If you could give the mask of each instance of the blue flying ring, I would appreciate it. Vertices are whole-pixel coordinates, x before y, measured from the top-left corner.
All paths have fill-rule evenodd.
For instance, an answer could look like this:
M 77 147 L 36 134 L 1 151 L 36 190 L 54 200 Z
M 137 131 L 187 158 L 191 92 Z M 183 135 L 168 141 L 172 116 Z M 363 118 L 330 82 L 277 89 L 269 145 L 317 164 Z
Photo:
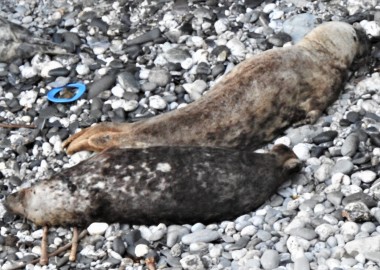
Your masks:
M 59 103 L 67 103 L 75 101 L 81 97 L 84 93 L 86 91 L 86 87 L 84 84 L 80 83 L 74 83 L 70 84 L 65 85 L 67 86 L 62 87 L 54 88 L 48 92 L 47 97 L 48 100 L 52 102 Z M 75 88 L 77 89 L 76 93 L 73 97 L 69 98 L 56 98 L 55 96 L 61 91 L 66 88 Z

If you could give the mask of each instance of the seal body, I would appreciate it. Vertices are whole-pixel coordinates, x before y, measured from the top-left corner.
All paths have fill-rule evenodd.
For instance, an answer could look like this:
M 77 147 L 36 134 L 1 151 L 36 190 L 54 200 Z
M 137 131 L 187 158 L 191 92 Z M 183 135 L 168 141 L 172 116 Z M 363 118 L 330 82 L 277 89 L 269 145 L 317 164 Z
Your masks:
M 24 216 L 38 225 L 85 225 L 96 221 L 129 223 L 133 224 L 176 223 L 212 222 L 229 219 L 253 210 L 263 204 L 288 177 L 290 173 L 300 168 L 300 162 L 292 151 L 284 145 L 276 145 L 270 154 L 262 154 L 228 149 L 189 147 L 155 147 L 144 149 L 109 149 L 71 168 L 67 169 L 47 180 L 8 196 L 5 201 L 6 208 L 15 213 Z
M 190 145 L 244 149 L 257 149 L 273 139 L 289 126 L 315 122 L 320 115 L 338 96 L 348 73 L 348 69 L 355 57 L 362 53 L 367 44 L 351 25 L 340 22 L 329 22 L 321 25 L 309 33 L 304 39 L 294 46 L 269 50 L 248 59 L 238 65 L 208 92 L 205 96 L 183 108 L 135 123 L 102 123 L 83 130 L 67 139 L 64 144 L 69 154 L 83 150 L 100 151 L 112 146 L 123 147 L 144 147 L 162 145 Z
M 0 62 L 9 62 L 16 58 L 28 58 L 33 56 L 38 53 L 63 54 L 67 53 L 66 50 L 51 42 L 41 39 L 35 37 L 26 29 L 5 19 L 0 16 Z

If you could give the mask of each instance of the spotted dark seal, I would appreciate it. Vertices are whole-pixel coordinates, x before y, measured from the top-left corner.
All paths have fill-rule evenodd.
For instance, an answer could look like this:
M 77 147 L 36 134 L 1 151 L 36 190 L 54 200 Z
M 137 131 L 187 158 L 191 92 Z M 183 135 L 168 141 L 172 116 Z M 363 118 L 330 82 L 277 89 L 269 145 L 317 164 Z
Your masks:
M 265 202 L 288 177 L 293 172 L 299 168 L 300 162 L 289 148 L 283 145 L 275 145 L 271 153 L 263 154 L 227 149 L 192 147 L 155 147 L 144 149 L 109 149 L 71 168 L 67 169 L 47 180 L 8 196 L 4 203 L 7 209 L 28 219 L 38 225 L 71 225 L 78 226 L 97 221 L 130 223 L 134 224 L 171 223 L 181 224 L 186 223 L 219 221 L 232 218 L 255 209 Z
M 67 53 L 65 49 L 49 41 L 48 41 L 34 37 L 28 30 L 19 25 L 13 23 L 9 21 L 4 18 L 0 17 L 0 62 L 9 62 L 17 58 L 28 58 L 33 56 L 38 53 L 59 54 L 65 54 Z
M 100 151 L 112 146 L 121 147 L 142 147 L 162 145 L 190 145 L 247 149 L 255 149 L 272 140 L 286 128 L 294 124 L 313 123 L 330 104 L 337 99 L 349 68 L 355 57 L 361 55 L 366 47 L 365 35 L 359 34 L 351 25 L 340 22 L 328 22 L 317 27 L 295 46 L 269 50 L 248 59 L 238 65 L 218 83 L 202 98 L 183 108 L 135 123 L 102 123 L 83 130 L 66 140 L 63 145 L 69 154 L 82 150 Z

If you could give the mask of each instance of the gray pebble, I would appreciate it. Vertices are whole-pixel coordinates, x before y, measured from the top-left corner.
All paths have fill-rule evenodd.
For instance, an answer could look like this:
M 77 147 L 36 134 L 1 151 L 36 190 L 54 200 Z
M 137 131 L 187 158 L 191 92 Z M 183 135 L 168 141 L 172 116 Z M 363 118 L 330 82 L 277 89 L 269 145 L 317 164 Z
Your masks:
M 360 231 L 371 233 L 375 231 L 376 229 L 376 225 L 374 223 L 370 222 L 366 222 L 362 224 L 360 229 L 362 230 Z
M 279 265 L 280 261 L 280 258 L 278 252 L 275 250 L 265 250 L 260 260 L 262 267 L 266 270 L 271 270 L 275 268 Z
M 314 15 L 308 13 L 304 13 L 302 14 L 296 15 L 291 17 L 284 22 L 283 27 L 283 31 L 291 36 L 294 43 L 298 42 L 301 39 L 309 32 L 314 28 L 314 23 L 315 19 L 316 19 Z
M 197 80 L 192 83 L 187 83 L 183 84 L 183 87 L 185 90 L 190 96 L 192 100 L 199 100 L 197 99 L 201 98 L 202 94 L 207 88 L 207 84 L 205 81 L 201 80 Z
M 310 270 L 310 265 L 308 260 L 304 254 L 298 257 L 294 260 L 294 270 Z
M 266 241 L 270 240 L 272 236 L 271 233 L 268 232 L 263 230 L 259 230 L 256 234 L 256 236 L 260 239 L 265 242 Z
M 138 93 L 139 91 L 140 86 L 138 82 L 132 73 L 125 71 L 126 72 L 122 72 L 117 75 L 117 81 L 123 89 L 127 91 L 127 92 Z
M 188 245 L 195 242 L 204 242 L 206 243 L 214 241 L 220 238 L 218 232 L 207 229 L 202 229 L 204 230 L 200 230 L 187 235 L 184 235 L 181 240 L 184 244 Z
M 359 144 L 359 138 L 357 134 L 355 133 L 351 133 L 346 139 L 343 144 L 341 150 L 342 156 L 347 156 L 352 157 L 356 152 L 358 148 Z
M 189 233 L 189 229 L 183 226 L 177 225 L 171 225 L 168 227 L 166 245 L 169 247 L 173 247 L 182 237 L 183 236 L 188 234 Z
M 378 236 L 373 236 L 369 237 L 356 239 L 345 244 L 344 248 L 348 254 L 355 256 L 360 253 L 364 254 L 368 252 L 372 252 L 377 251 L 375 252 L 380 252 L 380 235 L 376 235 Z
M 190 53 L 186 50 L 181 49 L 177 48 L 175 48 L 168 50 L 164 55 L 165 58 L 168 62 L 173 63 L 181 63 L 185 61 L 189 58 L 192 58 Z
M 352 202 L 360 201 L 360 202 L 364 203 L 367 207 L 371 208 L 376 206 L 377 205 L 377 201 L 375 200 L 369 195 L 362 192 L 359 192 L 352 194 L 344 198 L 342 202 L 342 205 L 346 205 Z
M 146 92 L 150 92 L 155 90 L 157 88 L 157 84 L 155 83 L 149 82 L 145 82 L 147 83 L 143 83 L 141 86 L 142 91 Z
M 338 191 L 333 191 L 335 192 L 331 192 L 327 194 L 327 200 L 330 201 L 333 205 L 337 207 L 340 206 L 341 200 L 342 202 L 343 196 L 344 196 L 342 192 Z
M 170 81 L 171 77 L 170 73 L 167 70 L 159 68 L 155 68 L 157 69 L 153 69 L 149 72 L 148 81 L 162 87 L 166 86 Z
M 89 87 L 88 95 L 88 99 L 91 99 L 95 97 L 105 90 L 110 90 L 115 83 L 116 79 L 114 75 L 112 74 L 107 74 L 98 80 L 93 82 Z
M 155 28 L 135 38 L 129 40 L 128 39 L 126 44 L 130 46 L 132 45 L 136 45 L 144 43 L 155 40 L 156 39 L 161 36 L 161 31 L 157 28 Z
M 290 235 L 298 236 L 303 238 L 307 240 L 312 240 L 316 238 L 317 236 L 316 232 L 312 229 L 301 227 L 299 228 L 295 228 L 290 230 Z
M 351 160 L 347 159 L 339 159 L 332 168 L 331 174 L 339 173 L 348 174 L 353 170 L 354 166 L 354 165 Z
M 197 270 L 204 270 L 205 268 L 201 259 L 199 256 L 200 255 L 188 255 L 186 256 L 180 260 L 181 266 L 184 268 L 182 269 Z

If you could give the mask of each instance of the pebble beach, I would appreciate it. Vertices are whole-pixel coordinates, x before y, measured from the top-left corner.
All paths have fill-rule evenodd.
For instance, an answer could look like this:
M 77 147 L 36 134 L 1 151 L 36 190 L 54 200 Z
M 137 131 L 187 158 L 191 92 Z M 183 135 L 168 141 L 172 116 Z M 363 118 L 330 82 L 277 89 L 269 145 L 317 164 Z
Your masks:
M 108 0 L 27 0 L 1 0 L 0 16 L 29 30 L 34 37 L 51 41 L 65 48 L 68 54 L 38 54 L 28 59 L 16 59 L 8 63 L 0 63 L 0 123 L 21 124 L 16 128 L 0 128 L 0 269 L 104 269 L 137 270 L 148 269 L 145 258 L 154 256 L 156 269 L 220 270 L 334 270 L 359 269 L 380 270 L 380 75 L 378 71 L 380 55 L 380 2 L 373 0 L 277 0 L 218 0 L 158 0 L 154 1 Z M 303 170 L 286 183 L 258 209 L 231 220 L 210 224 L 147 225 L 94 223 L 87 228 L 88 234 L 80 241 L 76 261 L 70 263 L 67 251 L 50 258 L 47 266 L 32 262 L 41 256 L 42 228 L 6 211 L 1 202 L 8 194 L 48 178 L 55 173 L 90 157 L 93 153 L 84 151 L 68 156 L 62 148 L 62 142 L 77 131 L 100 122 L 134 122 L 183 107 L 201 98 L 220 77 L 248 57 L 273 48 L 291 46 L 317 25 L 327 21 L 344 21 L 362 28 L 371 41 L 371 53 L 365 60 L 354 64 L 338 100 L 328 108 L 315 124 L 291 128 L 258 152 L 265 152 L 275 144 L 287 144 L 304 163 Z M 76 101 L 68 103 L 55 103 L 48 100 L 47 94 L 51 89 L 78 82 L 87 85 L 86 93 Z M 73 228 L 50 227 L 47 247 L 50 253 L 70 242 Z

